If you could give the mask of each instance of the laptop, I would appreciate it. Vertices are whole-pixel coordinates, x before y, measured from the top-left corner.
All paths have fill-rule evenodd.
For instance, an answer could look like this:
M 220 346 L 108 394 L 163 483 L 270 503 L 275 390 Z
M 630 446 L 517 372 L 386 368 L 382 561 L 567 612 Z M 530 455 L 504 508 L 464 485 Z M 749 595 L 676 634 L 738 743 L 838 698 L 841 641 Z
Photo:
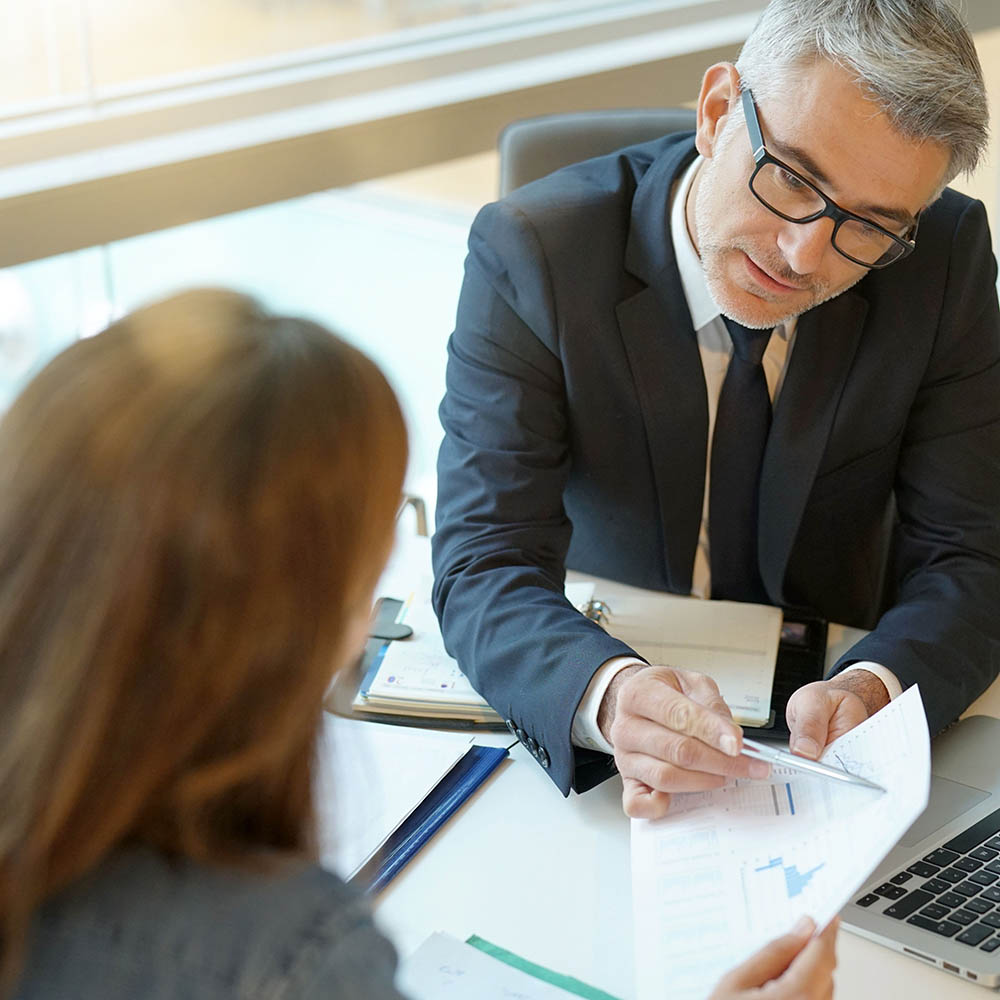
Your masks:
M 842 912 L 844 926 L 853 932 L 990 989 L 1000 987 L 1000 719 L 973 715 L 950 728 L 932 743 L 932 781 L 928 806 Z

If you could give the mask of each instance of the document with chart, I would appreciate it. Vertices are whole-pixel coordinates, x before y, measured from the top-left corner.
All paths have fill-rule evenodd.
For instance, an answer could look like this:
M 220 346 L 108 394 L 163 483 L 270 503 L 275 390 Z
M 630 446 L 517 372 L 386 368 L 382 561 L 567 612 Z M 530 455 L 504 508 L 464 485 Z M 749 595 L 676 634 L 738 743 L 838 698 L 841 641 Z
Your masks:
M 927 724 L 918 689 L 914 686 L 881 711 L 830 745 L 821 760 L 881 784 L 886 793 L 776 767 L 767 782 L 736 780 L 715 791 L 674 796 L 669 816 L 657 821 L 632 820 L 631 841 L 637 1000 L 702 1000 L 723 973 L 775 937 L 787 932 L 801 915 L 808 914 L 823 928 L 839 911 L 927 805 L 930 781 L 930 752 Z

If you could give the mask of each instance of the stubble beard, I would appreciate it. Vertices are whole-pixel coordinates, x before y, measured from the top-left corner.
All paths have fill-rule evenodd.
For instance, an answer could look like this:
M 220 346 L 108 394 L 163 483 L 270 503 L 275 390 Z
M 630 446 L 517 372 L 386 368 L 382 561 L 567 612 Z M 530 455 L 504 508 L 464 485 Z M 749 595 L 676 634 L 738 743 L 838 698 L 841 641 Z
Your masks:
M 865 276 L 863 272 L 841 287 L 832 288 L 828 282 L 813 280 L 803 284 L 803 276 L 792 270 L 776 251 L 755 246 L 749 239 L 737 237 L 728 242 L 714 238 L 711 234 L 711 193 L 714 169 L 717 160 L 713 158 L 702 165 L 706 172 L 698 188 L 695 203 L 695 220 L 698 249 L 709 292 L 722 314 L 751 329 L 768 329 L 790 321 L 847 290 Z M 766 308 L 766 303 L 779 301 L 779 295 L 770 296 L 763 288 L 753 294 L 762 301 L 759 309 L 749 312 L 744 304 L 734 302 L 733 284 L 726 273 L 726 264 L 738 254 L 745 254 L 756 264 L 778 279 L 800 288 L 809 295 L 807 302 L 785 315 L 776 316 Z

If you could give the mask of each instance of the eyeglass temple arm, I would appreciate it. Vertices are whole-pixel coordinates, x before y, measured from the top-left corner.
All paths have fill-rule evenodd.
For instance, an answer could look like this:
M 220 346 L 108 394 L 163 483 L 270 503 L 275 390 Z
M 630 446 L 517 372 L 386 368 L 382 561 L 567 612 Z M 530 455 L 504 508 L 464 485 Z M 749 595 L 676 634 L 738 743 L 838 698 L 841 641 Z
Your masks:
M 742 92 L 742 100 L 746 123 L 755 161 L 758 159 L 759 155 L 765 151 L 765 147 L 754 100 L 750 88 L 745 88 Z

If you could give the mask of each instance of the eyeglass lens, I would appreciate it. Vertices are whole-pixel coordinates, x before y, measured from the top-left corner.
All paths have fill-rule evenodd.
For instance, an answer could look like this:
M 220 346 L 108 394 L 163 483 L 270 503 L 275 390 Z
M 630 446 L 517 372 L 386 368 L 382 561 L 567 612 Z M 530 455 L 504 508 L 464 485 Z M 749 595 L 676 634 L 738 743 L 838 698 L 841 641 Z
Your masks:
M 769 208 L 793 221 L 804 220 L 825 210 L 825 202 L 817 193 L 793 174 L 774 163 L 764 163 L 752 180 L 752 190 Z M 893 261 L 905 251 L 887 235 L 859 220 L 845 219 L 836 230 L 833 243 L 841 252 L 864 264 L 884 264 Z

